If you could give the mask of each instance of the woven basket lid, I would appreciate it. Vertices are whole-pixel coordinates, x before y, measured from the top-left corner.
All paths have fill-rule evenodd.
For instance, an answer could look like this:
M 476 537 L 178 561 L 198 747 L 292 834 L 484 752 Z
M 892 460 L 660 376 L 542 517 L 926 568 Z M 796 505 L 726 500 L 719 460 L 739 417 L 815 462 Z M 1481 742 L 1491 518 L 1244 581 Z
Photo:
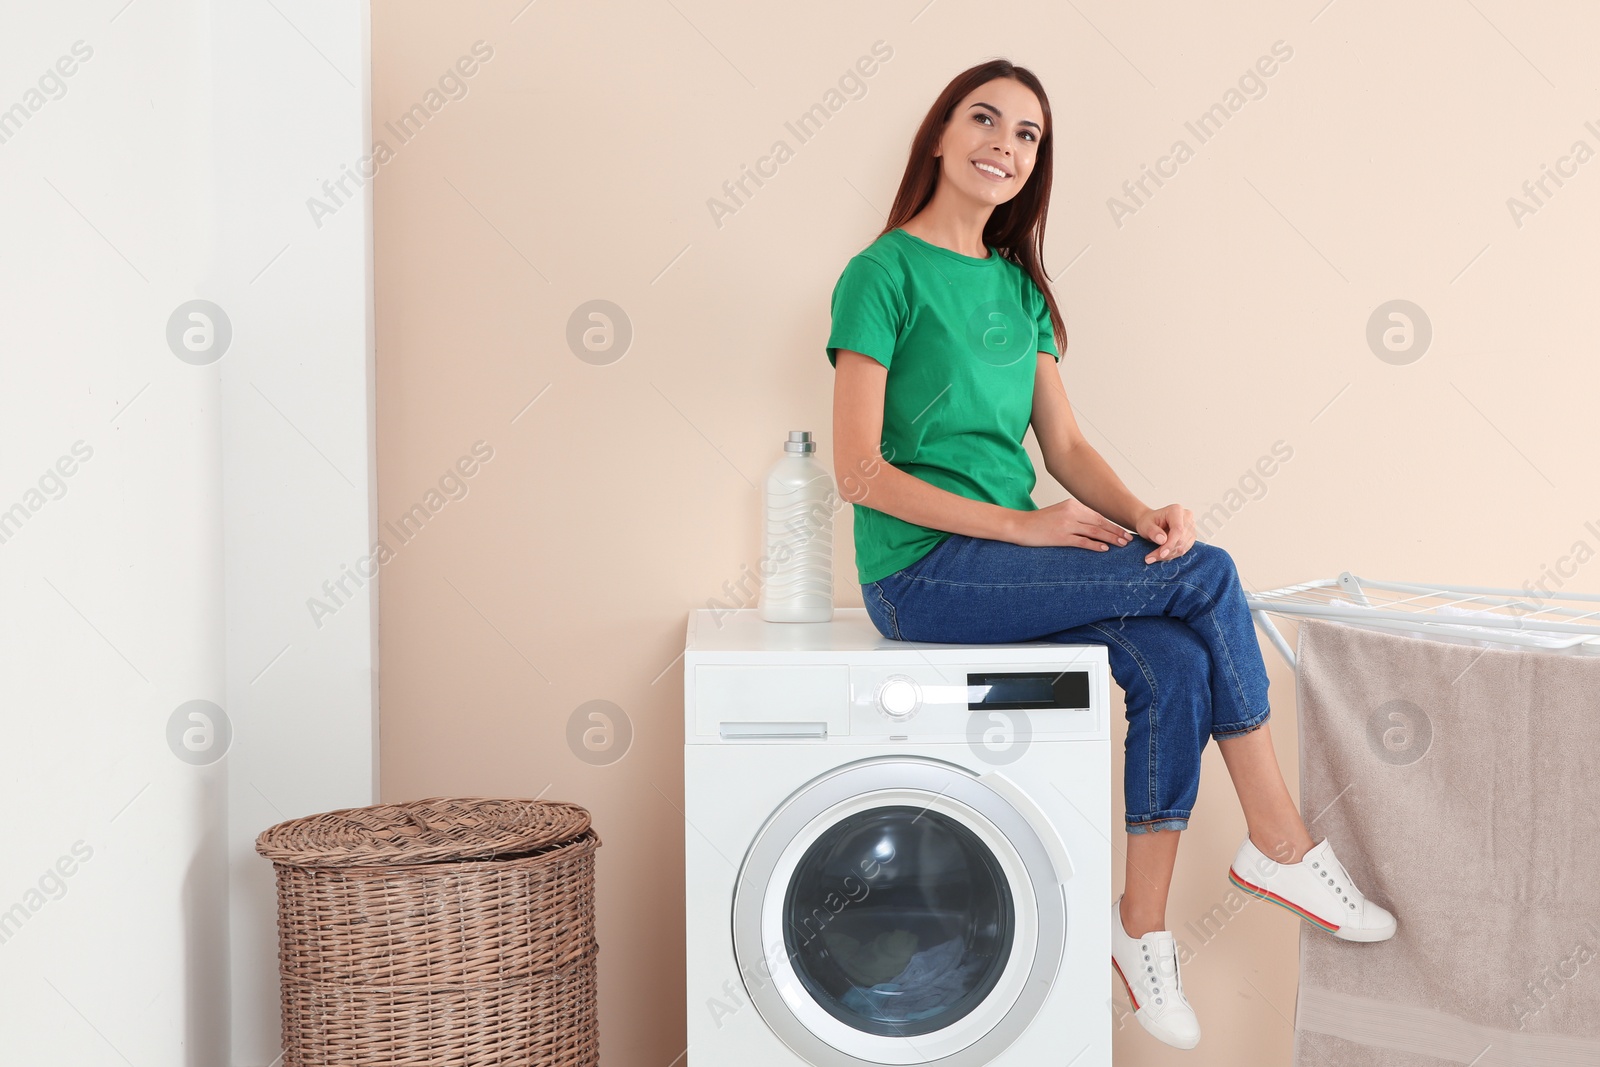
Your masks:
M 256 838 L 256 851 L 273 862 L 306 867 L 399 865 L 440 861 L 488 859 L 508 853 L 522 853 L 567 842 L 589 831 L 590 817 L 586 809 L 571 803 L 511 798 L 439 798 L 402 803 L 342 809 L 283 822 L 264 831 Z

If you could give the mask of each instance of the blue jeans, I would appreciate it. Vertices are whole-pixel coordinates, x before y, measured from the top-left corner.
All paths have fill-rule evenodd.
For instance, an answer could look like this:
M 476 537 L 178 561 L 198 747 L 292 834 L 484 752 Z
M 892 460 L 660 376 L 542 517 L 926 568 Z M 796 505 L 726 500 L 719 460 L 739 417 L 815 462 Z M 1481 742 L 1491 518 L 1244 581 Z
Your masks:
M 1246 734 L 1269 720 L 1268 678 L 1234 561 L 1224 549 L 1199 541 L 1178 558 L 1146 564 L 1143 558 L 1158 546 L 1140 536 L 1103 551 L 1067 546 L 1037 548 L 953 533 L 920 560 L 861 589 L 867 613 L 883 636 L 897 640 L 961 644 L 1037 641 L 1105 644 L 1112 675 L 1125 692 L 1127 729 L 1124 789 L 1127 833 L 1186 829 L 1198 793 L 1202 754 L 1208 739 Z

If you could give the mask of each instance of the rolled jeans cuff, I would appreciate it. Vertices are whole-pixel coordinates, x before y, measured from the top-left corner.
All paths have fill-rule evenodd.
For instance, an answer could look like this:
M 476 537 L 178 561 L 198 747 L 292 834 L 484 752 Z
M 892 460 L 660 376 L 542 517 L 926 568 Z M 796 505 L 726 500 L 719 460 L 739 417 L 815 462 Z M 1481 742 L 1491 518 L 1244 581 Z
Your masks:
M 1237 723 L 1213 725 L 1212 734 L 1213 739 L 1219 740 L 1243 735 L 1252 732 L 1268 722 L 1270 715 L 1270 707 L 1252 719 Z

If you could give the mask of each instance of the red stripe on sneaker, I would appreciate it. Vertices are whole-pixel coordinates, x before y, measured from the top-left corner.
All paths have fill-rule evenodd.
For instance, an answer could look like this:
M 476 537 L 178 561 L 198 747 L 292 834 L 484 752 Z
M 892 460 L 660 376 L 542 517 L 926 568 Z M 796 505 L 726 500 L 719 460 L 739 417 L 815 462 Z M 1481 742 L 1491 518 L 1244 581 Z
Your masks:
M 1131 987 L 1113 956 L 1112 960 L 1113 966 L 1124 983 L 1125 988 L 1134 1007 L 1136 1012 L 1139 1010 L 1140 1006 L 1136 998 L 1132 992 Z
M 1257 896 L 1285 907 L 1311 922 L 1330 932 L 1340 929 L 1339 925 L 1328 922 L 1285 899 L 1261 887 L 1253 885 L 1244 880 L 1230 867 L 1229 876 L 1232 881 L 1241 888 Z

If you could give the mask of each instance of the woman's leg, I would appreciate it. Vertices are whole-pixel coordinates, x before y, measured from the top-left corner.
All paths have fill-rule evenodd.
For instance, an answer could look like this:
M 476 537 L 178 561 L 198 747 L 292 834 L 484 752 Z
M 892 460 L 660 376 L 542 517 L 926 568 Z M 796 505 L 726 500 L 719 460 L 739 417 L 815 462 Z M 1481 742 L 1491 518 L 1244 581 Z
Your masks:
M 1176 830 L 1128 834 L 1125 858 L 1125 888 L 1121 903 L 1121 916 L 1125 932 L 1131 937 L 1138 938 L 1152 931 L 1166 929 L 1165 910 L 1181 832 Z
M 1279 863 L 1297 863 L 1314 844 L 1285 784 L 1270 737 L 1268 724 L 1263 723 L 1259 729 L 1229 737 L 1220 737 L 1217 741 L 1243 808 L 1251 841 L 1267 857 Z
M 1134 938 L 1166 927 L 1165 912 L 1181 829 L 1186 827 L 1198 793 L 1202 753 L 1212 730 L 1211 658 L 1201 637 L 1183 621 L 1166 615 L 1094 623 L 1048 635 L 1052 642 L 1105 644 L 1113 677 L 1124 691 L 1127 723 L 1124 782 L 1126 843 L 1124 891 L 1120 910 L 1125 931 Z

